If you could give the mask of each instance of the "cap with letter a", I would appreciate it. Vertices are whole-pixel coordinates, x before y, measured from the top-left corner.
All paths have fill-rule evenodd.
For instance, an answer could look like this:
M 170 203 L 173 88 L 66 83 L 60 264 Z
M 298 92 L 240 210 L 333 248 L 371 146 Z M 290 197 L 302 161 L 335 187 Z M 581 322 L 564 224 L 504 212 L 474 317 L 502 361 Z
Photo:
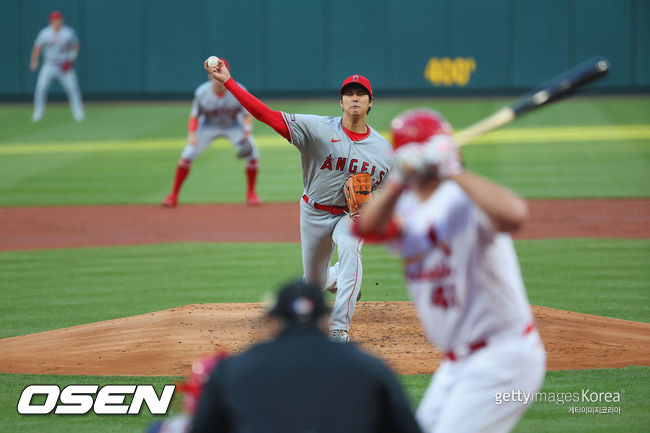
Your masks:
M 341 86 L 340 90 L 340 94 L 342 94 L 345 87 L 349 85 L 356 84 L 360 85 L 365 88 L 368 92 L 371 98 L 373 97 L 371 85 L 369 79 L 360 75 L 357 74 L 350 76 L 344 80 Z
M 52 11 L 49 15 L 49 20 L 63 19 L 63 14 L 59 11 Z

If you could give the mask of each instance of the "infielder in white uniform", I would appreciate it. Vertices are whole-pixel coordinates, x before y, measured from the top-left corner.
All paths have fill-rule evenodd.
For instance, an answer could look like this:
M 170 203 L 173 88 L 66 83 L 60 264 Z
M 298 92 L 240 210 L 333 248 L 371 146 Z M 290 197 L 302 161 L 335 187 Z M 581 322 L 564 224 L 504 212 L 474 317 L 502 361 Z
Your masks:
M 372 106 L 372 89 L 368 79 L 359 75 L 353 75 L 344 80 L 340 90 L 340 106 L 343 112 L 343 117 L 329 117 L 300 114 L 290 114 L 272 110 L 237 84 L 230 76 L 227 66 L 220 62 L 218 67 L 209 68 L 206 61 L 204 66 L 213 78 L 223 82 L 225 86 L 255 118 L 269 125 L 296 147 L 301 154 L 304 191 L 300 206 L 300 228 L 304 277 L 308 281 L 336 292 L 336 298 L 329 321 L 330 338 L 343 342 L 349 341 L 350 323 L 361 288 L 362 277 L 361 249 L 363 241 L 350 232 L 351 218 L 346 214 L 347 208 L 342 185 L 350 174 L 367 172 L 372 174 L 374 188 L 381 183 L 391 167 L 393 158 L 391 146 L 380 134 L 366 124 L 367 116 Z M 338 263 L 330 268 L 334 245 L 338 248 Z
M 382 238 L 403 255 L 408 289 L 427 335 L 445 356 L 419 406 L 417 418 L 425 432 L 509 432 L 528 407 L 524 402 L 496 403 L 496 393 L 521 392 L 533 397 L 542 384 L 545 372 L 545 351 L 535 326 L 510 233 L 516 231 L 526 218 L 527 208 L 525 202 L 509 190 L 463 169 L 458 149 L 450 136 L 451 128 L 439 114 L 430 110 L 413 110 L 396 117 L 392 123 L 396 158 L 394 170 L 384 189 L 368 204 L 353 228 L 359 235 Z
M 32 118 L 32 122 L 39 122 L 43 116 L 47 93 L 53 79 L 58 79 L 65 91 L 68 98 L 74 119 L 79 122 L 84 119 L 84 113 L 81 96 L 74 67 L 74 63 L 79 51 L 79 43 L 76 33 L 72 28 L 63 25 L 63 16 L 61 12 L 55 11 L 49 15 L 49 25 L 40 31 L 36 39 L 31 53 L 30 70 L 37 71 L 39 64 L 39 58 L 42 52 L 44 57 L 43 64 L 37 78 L 34 100 L 34 110 Z
M 179 191 L 189 172 L 193 161 L 217 138 L 226 137 L 237 151 L 236 157 L 247 161 L 245 169 L 247 181 L 246 201 L 248 205 L 259 205 L 261 201 L 255 191 L 258 168 L 259 153 L 252 134 L 253 118 L 227 89 L 217 79 L 211 79 L 198 87 L 195 92 L 188 124 L 188 132 L 187 143 L 178 163 L 172 190 L 160 205 L 167 207 L 177 207 Z

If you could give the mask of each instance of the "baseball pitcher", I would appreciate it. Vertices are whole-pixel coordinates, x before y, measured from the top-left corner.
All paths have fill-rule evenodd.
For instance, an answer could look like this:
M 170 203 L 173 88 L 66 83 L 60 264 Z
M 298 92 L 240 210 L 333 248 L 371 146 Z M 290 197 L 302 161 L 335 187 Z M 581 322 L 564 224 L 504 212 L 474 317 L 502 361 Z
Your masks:
M 34 109 L 32 121 L 37 123 L 43 117 L 47 93 L 53 79 L 58 79 L 65 91 L 68 98 L 74 119 L 79 122 L 83 121 L 84 113 L 80 90 L 78 84 L 74 66 L 79 50 L 79 42 L 75 30 L 63 24 L 63 14 L 57 10 L 49 14 L 49 25 L 41 30 L 36 39 L 31 53 L 30 70 L 35 72 L 38 68 L 40 56 L 43 52 L 43 64 L 38 75 L 34 98 Z
M 391 166 L 393 158 L 390 144 L 377 132 L 365 123 L 373 102 L 372 88 L 368 79 L 359 75 L 353 75 L 344 80 L 340 90 L 340 107 L 344 114 L 340 117 L 330 117 L 302 114 L 291 114 L 272 110 L 237 84 L 231 77 L 227 65 L 220 61 L 218 66 L 209 67 L 206 60 L 204 66 L 212 78 L 219 80 L 242 104 L 257 119 L 267 124 L 296 147 L 301 155 L 304 191 L 300 205 L 300 219 L 301 241 L 304 279 L 336 293 L 336 299 L 329 319 L 330 339 L 343 342 L 349 341 L 350 322 L 361 290 L 362 276 L 361 248 L 364 241 L 350 232 L 351 218 L 357 209 L 350 209 L 346 200 L 345 185 L 351 175 L 367 174 L 368 183 L 360 192 L 366 192 L 382 183 Z M 338 248 L 339 263 L 330 267 L 334 246 Z
M 445 360 L 437 371 L 421 402 L 416 415 L 424 432 L 508 432 L 522 415 L 541 386 L 545 372 L 545 351 L 535 326 L 510 233 L 515 231 L 522 225 L 527 213 L 526 203 L 506 188 L 464 170 L 458 149 L 451 136 L 451 127 L 438 113 L 431 110 L 413 110 L 396 117 L 392 123 L 396 160 L 392 175 L 384 189 L 369 203 L 353 228 L 360 235 L 382 238 L 404 257 L 407 286 L 428 338 L 445 354 Z M 496 394 L 519 392 L 530 399 L 497 404 Z

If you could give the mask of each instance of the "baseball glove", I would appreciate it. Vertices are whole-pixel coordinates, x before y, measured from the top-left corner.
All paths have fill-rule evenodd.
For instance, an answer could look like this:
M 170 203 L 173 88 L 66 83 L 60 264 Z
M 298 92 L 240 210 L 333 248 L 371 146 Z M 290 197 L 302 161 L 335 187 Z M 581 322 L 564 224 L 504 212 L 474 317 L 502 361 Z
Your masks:
M 348 176 L 344 184 L 344 192 L 350 216 L 355 216 L 359 211 L 362 205 L 372 198 L 372 176 L 368 173 L 358 173 Z

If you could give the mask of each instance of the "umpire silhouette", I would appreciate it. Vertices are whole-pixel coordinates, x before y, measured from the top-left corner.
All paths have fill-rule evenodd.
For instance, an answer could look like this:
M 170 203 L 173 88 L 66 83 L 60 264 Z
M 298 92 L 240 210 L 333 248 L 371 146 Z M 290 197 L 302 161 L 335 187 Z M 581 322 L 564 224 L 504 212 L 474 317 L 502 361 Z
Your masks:
M 220 361 L 203 389 L 191 432 L 337 433 L 394 432 L 420 432 L 406 397 L 394 374 L 379 360 L 361 351 L 353 344 L 343 344 L 329 340 L 326 336 L 328 307 L 318 286 L 298 280 L 281 287 L 268 314 L 278 333 L 272 340 L 256 344 L 243 353 Z

